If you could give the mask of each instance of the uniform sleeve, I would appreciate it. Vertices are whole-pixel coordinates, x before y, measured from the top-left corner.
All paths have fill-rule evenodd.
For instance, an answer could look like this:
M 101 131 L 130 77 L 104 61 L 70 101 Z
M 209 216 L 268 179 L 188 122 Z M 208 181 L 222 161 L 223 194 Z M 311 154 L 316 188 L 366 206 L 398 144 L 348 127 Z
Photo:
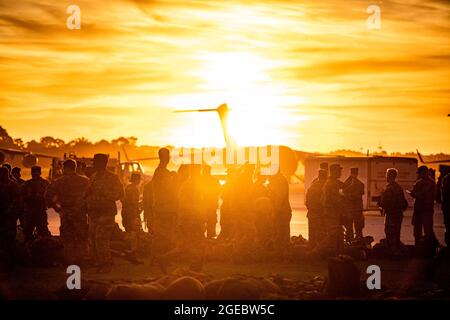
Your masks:
M 423 189 L 421 181 L 417 181 L 414 185 L 412 190 L 410 194 L 412 197 L 416 199 L 421 197 L 423 193 Z
M 151 181 L 145 185 L 144 190 L 143 196 L 144 212 L 144 216 L 146 219 L 150 219 L 152 215 L 153 203 L 153 190 L 152 183 Z
M 53 205 L 57 198 L 58 194 L 58 192 L 57 192 L 59 188 L 58 185 L 59 185 L 58 180 L 53 182 L 52 182 L 47 189 L 45 193 L 45 199 L 47 206 L 51 207 Z
M 114 176 L 114 187 L 113 185 L 114 193 L 113 197 L 115 201 L 120 200 L 125 196 L 123 186 L 119 179 L 115 174 Z

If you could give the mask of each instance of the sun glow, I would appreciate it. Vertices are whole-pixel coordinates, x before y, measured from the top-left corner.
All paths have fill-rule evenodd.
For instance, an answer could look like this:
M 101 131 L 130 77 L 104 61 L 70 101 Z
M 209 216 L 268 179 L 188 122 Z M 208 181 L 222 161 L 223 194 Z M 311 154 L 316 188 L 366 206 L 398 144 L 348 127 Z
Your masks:
M 200 79 L 199 94 L 178 97 L 175 101 L 178 105 L 189 108 L 201 106 L 205 108 L 214 108 L 225 101 L 230 107 L 228 122 L 228 129 L 230 137 L 239 145 L 255 145 L 280 144 L 287 139 L 282 126 L 298 120 L 298 117 L 294 120 L 284 107 L 301 103 L 302 99 L 298 97 L 289 96 L 285 91 L 281 83 L 277 83 L 270 75 L 272 69 L 280 65 L 275 61 L 250 52 L 228 52 L 224 53 L 207 52 L 198 54 L 199 67 L 193 71 L 192 75 Z M 205 129 L 221 125 L 217 120 L 201 125 Z M 205 142 L 212 137 L 206 137 L 196 143 L 210 145 L 211 141 Z M 223 145 L 223 138 L 219 137 L 220 141 L 216 141 L 212 144 Z M 189 139 L 198 138 L 198 133 L 196 137 L 190 136 Z

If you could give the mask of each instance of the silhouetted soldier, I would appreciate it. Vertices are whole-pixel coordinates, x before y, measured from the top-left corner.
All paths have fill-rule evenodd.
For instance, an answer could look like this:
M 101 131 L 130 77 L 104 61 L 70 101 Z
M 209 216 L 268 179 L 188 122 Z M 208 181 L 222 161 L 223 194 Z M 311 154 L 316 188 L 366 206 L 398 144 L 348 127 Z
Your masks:
M 89 186 L 89 179 L 76 173 L 76 161 L 69 159 L 63 162 L 63 175 L 52 182 L 49 187 L 46 193 L 46 198 L 47 204 L 60 214 L 60 235 L 64 245 L 64 252 L 67 264 L 75 264 L 79 265 L 88 259 L 88 229 L 87 212 L 85 200 L 87 190 Z
M 35 230 L 38 236 L 43 237 L 51 236 L 48 227 L 46 208 L 47 209 L 45 198 L 45 194 L 49 185 L 49 182 L 41 177 L 41 167 L 37 166 L 33 166 L 31 169 L 31 174 L 32 178 L 24 183 L 21 189 L 21 193 L 24 204 L 24 231 L 25 239 L 28 241 L 35 239 L 33 235 Z
M 217 211 L 218 207 L 218 203 L 220 191 L 220 183 L 216 178 L 211 175 L 211 166 L 204 164 L 202 172 L 202 186 L 204 198 L 204 202 L 206 218 L 206 228 L 207 238 L 212 238 L 216 237 Z
M 121 214 L 122 216 L 122 223 L 127 235 L 130 242 L 131 249 L 136 259 L 137 250 L 138 248 L 139 234 L 142 230 L 142 227 L 140 215 L 141 211 L 140 206 L 140 198 L 139 185 L 141 181 L 141 175 L 138 173 L 132 173 L 130 179 L 130 183 L 125 189 L 125 196 L 124 196 Z
M 176 222 L 177 200 L 175 180 L 175 175 L 167 169 L 170 159 L 170 151 L 166 148 L 161 148 L 158 152 L 160 162 L 154 173 L 151 181 L 145 186 L 144 195 L 146 204 L 145 211 L 145 216 L 147 221 L 151 221 L 151 226 L 150 230 L 153 235 L 152 253 L 156 258 L 169 250 L 173 244 L 174 238 L 174 230 Z
M 405 198 L 403 189 L 396 181 L 398 171 L 394 168 L 390 168 L 386 172 L 387 185 L 381 193 L 378 203 L 378 205 L 381 209 L 381 213 L 385 216 L 385 225 L 386 243 L 388 247 L 394 250 L 399 250 L 401 243 L 400 238 L 401 232 L 401 228 L 403 217 L 403 212 L 408 208 L 408 203 Z
M 329 167 L 329 166 L 327 162 L 323 162 L 319 164 L 319 170 L 324 170 L 327 174 L 328 177 Z M 318 177 L 316 177 L 312 182 L 311 184 L 317 181 L 318 179 Z
M 252 242 L 255 238 L 256 234 L 254 213 L 252 199 L 253 175 L 255 167 L 250 164 L 246 164 L 241 167 L 241 172 L 235 182 L 234 189 L 232 195 L 232 210 L 237 214 L 233 217 L 234 223 L 234 235 L 236 239 L 245 242 Z
M 200 240 L 204 238 L 204 230 L 203 225 L 205 214 L 205 200 L 202 186 L 201 171 L 201 165 L 192 165 L 190 171 L 190 177 L 180 188 L 178 196 L 179 210 L 178 208 L 179 216 L 179 224 L 183 239 L 188 239 L 188 242 Z
M 21 168 L 17 167 L 14 167 L 11 171 L 12 178 L 14 179 L 14 180 L 18 185 L 20 187 L 24 184 L 25 180 L 21 178 Z
M 362 198 L 365 192 L 365 184 L 358 179 L 358 168 L 351 168 L 351 174 L 349 178 L 344 182 L 343 191 L 344 195 L 346 199 L 347 206 L 345 220 L 345 227 L 346 231 L 345 235 L 347 241 L 352 241 L 356 235 L 356 239 L 362 239 L 363 237 L 364 220 L 363 209 L 363 200 Z
M 85 162 L 79 161 L 76 162 L 77 166 L 76 170 L 77 174 L 84 176 L 86 176 L 86 170 L 87 166 Z
M 308 222 L 309 246 L 313 248 L 326 237 L 326 222 L 324 218 L 324 210 L 322 200 L 323 188 L 328 176 L 328 172 L 323 169 L 319 169 L 318 176 L 311 185 L 307 191 L 306 195 L 305 204 L 308 210 L 307 214 Z
M 0 152 L 0 165 L 2 165 L 6 159 L 6 155 L 1 151 Z
M 253 185 L 251 196 L 253 203 L 252 207 L 254 212 L 256 232 L 256 239 L 261 246 L 265 247 L 270 246 L 273 239 L 273 207 L 271 199 L 270 192 L 267 185 L 267 178 L 260 173 L 259 168 L 254 175 L 256 179 Z
M 8 171 L 8 175 L 10 180 L 14 180 L 13 176 L 12 178 L 12 172 L 11 174 L 12 168 L 12 166 L 8 163 L 3 163 L 2 166 L 3 167 L 7 169 Z
M 11 170 L 11 174 L 18 187 L 19 193 L 18 191 L 17 207 L 16 205 L 17 210 L 17 214 L 20 222 L 20 226 L 22 227 L 22 231 L 25 224 L 24 217 L 24 210 L 23 201 L 21 196 L 21 192 L 20 192 L 22 187 L 25 182 L 25 180 L 21 178 L 21 168 L 17 167 L 15 167 Z
M 117 213 L 116 201 L 122 199 L 124 195 L 123 187 L 117 175 L 111 172 L 107 171 L 108 156 L 104 154 L 94 154 L 93 164 L 95 172 L 91 176 L 86 198 L 89 226 L 89 238 L 90 252 L 94 261 L 99 267 L 99 272 L 107 272 L 111 271 L 112 263 L 110 248 L 110 244 L 111 236 L 115 226 L 115 216 Z
M 289 200 L 289 184 L 285 176 L 279 171 L 274 175 L 269 178 L 269 189 L 271 193 L 274 213 L 275 243 L 282 247 L 288 245 L 290 242 L 290 222 L 292 215 L 292 211 Z
M 440 191 L 441 189 L 442 209 L 442 210 L 444 218 L 444 224 L 446 229 L 445 234 L 445 241 L 448 248 L 450 245 L 450 173 L 447 173 L 442 180 L 441 186 Z
M 218 239 L 222 239 L 224 240 L 229 239 L 233 236 L 234 230 L 234 216 L 232 204 L 232 199 L 234 191 L 237 178 L 237 174 L 234 168 L 229 167 L 227 170 L 227 175 L 226 182 L 222 188 L 222 204 L 220 210 L 220 224 L 221 230 Z
M 18 187 L 16 183 L 12 181 L 9 177 L 8 169 L 4 167 L 0 167 L 0 250 L 3 254 L 0 258 L 9 265 L 11 265 L 14 254 L 16 233 L 17 214 L 16 213 L 16 203 L 18 195 Z
M 341 191 L 343 187 L 343 183 L 339 179 L 342 173 L 342 167 L 338 164 L 332 164 L 329 169 L 329 176 L 323 187 L 323 194 L 322 201 L 324 208 L 324 213 L 327 223 L 327 240 L 329 245 L 336 253 L 340 252 L 343 246 L 343 241 L 342 218 L 345 213 L 345 199 Z
M 426 240 L 436 241 L 436 240 L 433 228 L 434 201 L 435 199 L 435 183 L 429 176 L 429 169 L 425 166 L 420 166 L 417 171 L 417 180 L 410 194 L 415 200 L 412 222 L 414 229 L 414 236 L 416 244 L 424 236 Z
M 201 171 L 201 165 L 191 165 L 190 170 L 190 177 L 181 187 L 178 194 L 178 229 L 180 233 L 181 245 L 178 249 L 189 258 L 192 264 L 198 263 L 202 264 L 203 258 L 203 244 L 202 242 L 205 238 L 204 234 L 205 208 L 205 200 L 202 186 Z
M 435 199 L 437 203 L 442 204 L 442 182 L 445 176 L 449 173 L 450 173 L 450 166 L 448 165 L 441 165 L 443 164 L 439 165 L 439 172 L 440 174 L 438 180 L 437 179 L 436 192 Z

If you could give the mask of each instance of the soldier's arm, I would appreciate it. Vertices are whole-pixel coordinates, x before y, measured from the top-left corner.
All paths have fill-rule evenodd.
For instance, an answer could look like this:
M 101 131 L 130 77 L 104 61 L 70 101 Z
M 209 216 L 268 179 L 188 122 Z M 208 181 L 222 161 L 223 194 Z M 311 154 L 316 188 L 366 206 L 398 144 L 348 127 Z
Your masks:
M 113 185 L 114 193 L 113 197 L 115 201 L 123 199 L 125 195 L 124 193 L 124 189 L 122 184 L 117 176 L 114 176 L 114 180 Z
M 55 204 L 57 201 L 57 190 L 59 189 L 58 184 L 59 184 L 58 181 L 53 181 L 47 189 L 45 193 L 45 197 L 46 203 L 49 208 L 52 208 Z
M 422 184 L 420 182 L 416 182 L 412 189 L 410 193 L 411 196 L 416 199 L 421 197 L 421 196 L 423 192 Z

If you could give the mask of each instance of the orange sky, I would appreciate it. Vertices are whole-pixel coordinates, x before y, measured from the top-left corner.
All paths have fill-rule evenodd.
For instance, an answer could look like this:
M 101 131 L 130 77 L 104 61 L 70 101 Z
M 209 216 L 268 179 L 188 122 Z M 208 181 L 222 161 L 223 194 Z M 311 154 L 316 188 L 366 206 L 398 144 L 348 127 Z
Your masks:
M 188 0 L 179 2 L 161 0 L 55 1 L 51 0 L 19 1 L 0 0 L 0 123 L 13 136 L 28 139 L 51 135 L 68 140 L 82 136 L 95 140 L 135 135 L 141 144 L 164 145 L 223 145 L 219 120 L 215 114 L 175 114 L 172 110 L 186 108 L 212 108 L 226 101 L 232 110 L 229 124 L 231 133 L 240 144 L 285 144 L 302 150 L 323 151 L 338 149 L 375 150 L 379 143 L 388 151 L 450 152 L 450 106 L 450 1 L 440 0 L 344 1 L 323 0 L 239 1 Z M 81 30 L 67 30 L 66 25 L 66 7 L 73 2 L 81 8 Z M 382 30 L 369 30 L 366 25 L 368 6 L 373 3 L 381 6 Z

